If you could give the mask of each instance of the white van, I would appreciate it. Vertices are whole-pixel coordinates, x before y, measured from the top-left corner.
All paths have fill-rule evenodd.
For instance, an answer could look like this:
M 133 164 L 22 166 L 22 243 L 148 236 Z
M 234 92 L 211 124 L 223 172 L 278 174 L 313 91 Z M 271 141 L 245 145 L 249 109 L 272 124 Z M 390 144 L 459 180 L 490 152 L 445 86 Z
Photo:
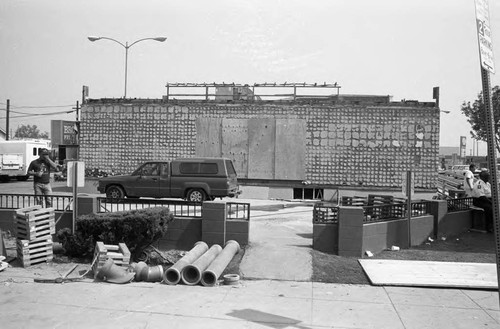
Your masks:
M 39 153 L 41 148 L 51 149 L 51 142 L 48 140 L 9 140 L 9 141 L 0 141 L 0 180 L 5 182 L 10 180 L 10 178 L 15 178 L 20 181 L 26 181 L 29 177 L 27 171 L 30 163 L 39 157 Z

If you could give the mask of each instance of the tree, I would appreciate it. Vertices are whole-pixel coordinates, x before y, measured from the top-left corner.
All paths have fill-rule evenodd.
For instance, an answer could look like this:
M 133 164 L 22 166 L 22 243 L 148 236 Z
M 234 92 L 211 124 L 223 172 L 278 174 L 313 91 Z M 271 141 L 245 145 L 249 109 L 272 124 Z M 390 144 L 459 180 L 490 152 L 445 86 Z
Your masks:
M 27 138 L 44 139 L 48 139 L 49 137 L 48 132 L 45 132 L 41 133 L 37 126 L 38 125 L 20 125 L 16 130 L 14 137 L 15 138 Z
M 461 111 L 467 118 L 467 120 L 471 126 L 471 137 L 477 140 L 487 141 L 487 125 L 485 107 L 483 99 L 483 93 L 480 92 L 477 99 L 471 104 L 471 102 L 465 102 L 462 104 Z M 499 132 L 500 122 L 500 86 L 496 86 L 492 88 L 492 97 L 494 120 L 495 144 L 496 148 L 500 153 L 500 136 Z

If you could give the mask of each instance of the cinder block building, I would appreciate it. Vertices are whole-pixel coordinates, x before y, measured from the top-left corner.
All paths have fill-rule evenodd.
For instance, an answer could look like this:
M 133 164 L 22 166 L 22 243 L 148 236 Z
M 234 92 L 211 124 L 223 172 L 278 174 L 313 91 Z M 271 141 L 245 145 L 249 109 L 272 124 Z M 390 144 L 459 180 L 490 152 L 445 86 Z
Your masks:
M 439 163 L 439 109 L 434 102 L 402 101 L 393 103 L 388 96 L 335 95 L 327 96 L 298 96 L 295 90 L 289 97 L 271 100 L 251 95 L 247 86 L 242 89 L 236 86 L 231 98 L 226 89 L 222 99 L 206 92 L 205 97 L 181 99 L 170 93 L 161 99 L 86 99 L 81 110 L 80 137 L 80 159 L 86 163 L 86 168 L 97 168 L 106 172 L 129 173 L 143 161 L 154 159 L 169 160 L 180 157 L 205 156 L 220 156 L 232 159 L 241 182 L 248 185 L 265 186 L 271 189 L 268 197 L 295 197 L 297 193 L 306 189 L 317 199 L 326 190 L 347 186 L 393 188 L 401 187 L 403 173 L 413 170 L 415 188 L 434 189 Z M 238 90 L 245 90 L 243 98 Z

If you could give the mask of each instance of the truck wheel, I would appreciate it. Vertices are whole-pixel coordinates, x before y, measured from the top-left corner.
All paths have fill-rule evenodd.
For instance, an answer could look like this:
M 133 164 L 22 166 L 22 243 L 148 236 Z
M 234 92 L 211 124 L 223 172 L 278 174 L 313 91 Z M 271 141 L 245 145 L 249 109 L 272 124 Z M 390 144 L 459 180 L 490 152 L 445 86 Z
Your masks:
M 205 192 L 201 189 L 192 189 L 188 191 L 187 195 L 187 199 L 188 201 L 197 202 L 202 202 L 204 201 L 206 197 Z
M 9 182 L 10 178 L 8 175 L 0 175 L 0 182 L 6 183 Z
M 125 194 L 123 190 L 120 186 L 114 185 L 112 185 L 106 189 L 106 197 L 113 200 L 119 199 L 123 199 L 125 196 Z

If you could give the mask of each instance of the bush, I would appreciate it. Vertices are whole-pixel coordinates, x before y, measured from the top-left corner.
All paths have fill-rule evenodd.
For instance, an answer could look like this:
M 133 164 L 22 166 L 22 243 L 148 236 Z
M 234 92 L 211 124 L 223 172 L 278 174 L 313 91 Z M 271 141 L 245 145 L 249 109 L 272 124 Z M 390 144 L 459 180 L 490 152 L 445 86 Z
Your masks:
M 156 207 L 137 210 L 83 215 L 77 218 L 75 226 L 77 231 L 73 235 L 70 230 L 66 228 L 61 230 L 57 233 L 57 237 L 65 250 L 66 255 L 74 257 L 92 258 L 96 242 L 101 241 L 107 244 L 112 244 L 125 243 L 131 252 L 133 257 L 139 255 L 142 250 L 162 237 L 166 234 L 168 223 L 172 221 L 174 217 L 167 207 Z

